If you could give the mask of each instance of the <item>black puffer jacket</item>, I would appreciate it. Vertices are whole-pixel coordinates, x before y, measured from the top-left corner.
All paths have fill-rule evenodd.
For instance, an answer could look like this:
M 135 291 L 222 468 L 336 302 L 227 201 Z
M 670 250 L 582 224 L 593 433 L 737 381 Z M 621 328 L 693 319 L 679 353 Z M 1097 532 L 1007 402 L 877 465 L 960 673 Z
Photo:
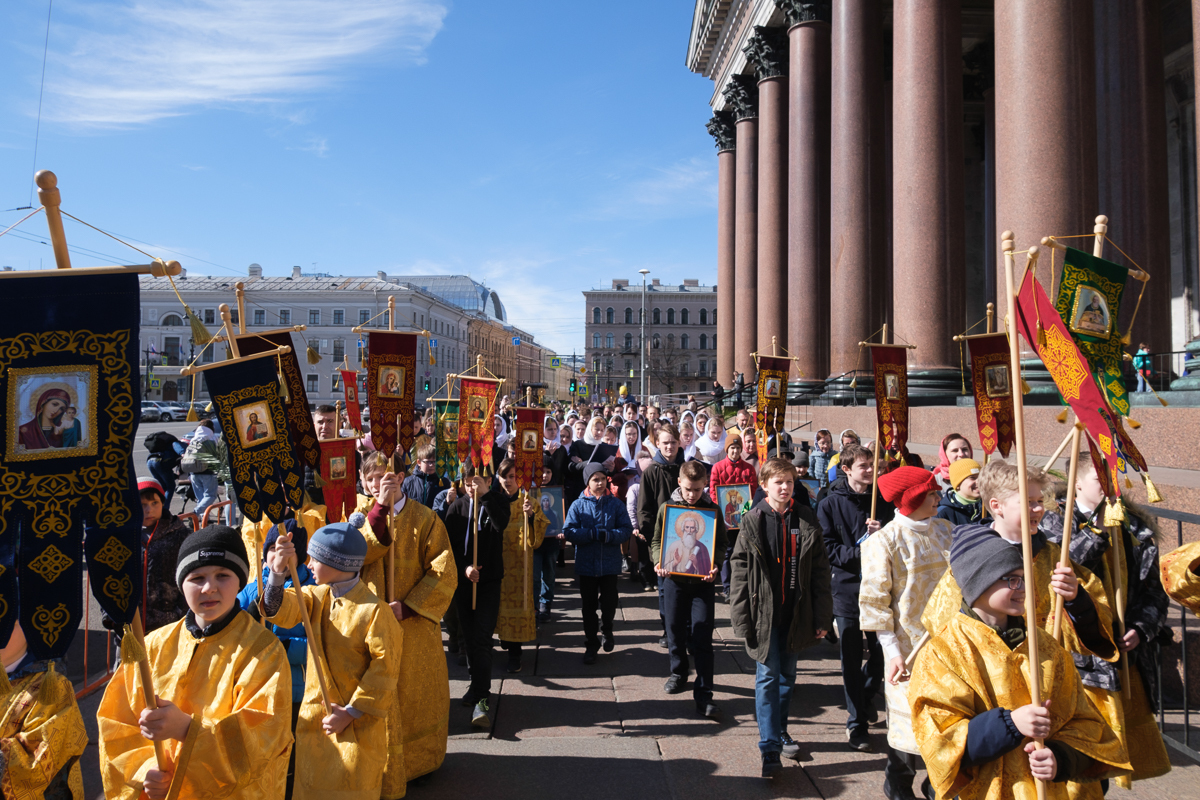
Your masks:
M 871 503 L 871 491 L 860 493 L 852 491 L 846 477 L 842 475 L 828 487 L 828 492 L 818 505 L 817 514 L 832 571 L 833 613 L 838 616 L 857 618 L 859 613 L 859 591 L 861 580 L 860 547 L 858 541 L 866 531 L 866 523 L 870 515 Z M 891 521 L 895 512 L 894 505 L 879 497 L 876 506 L 876 514 L 881 527 Z
M 475 537 L 478 536 L 478 563 L 481 584 L 501 581 L 504 574 L 503 535 L 512 514 L 508 497 L 498 486 L 494 486 L 481 497 L 482 513 L 478 515 L 479 525 L 478 532 L 469 524 L 472 506 L 470 499 L 465 493 L 447 508 L 445 519 L 445 524 L 459 575 L 459 587 L 469 587 L 471 583 L 466 577 L 466 568 L 472 564 Z
M 949 522 L 954 526 L 980 522 L 982 515 L 982 501 L 978 500 L 972 503 L 966 504 L 961 501 L 953 489 L 947 489 L 941 496 L 936 516 Z
M 636 527 L 648 540 L 656 522 L 659 507 L 669 502 L 672 494 L 678 487 L 679 469 L 683 462 L 682 447 L 677 453 L 674 461 L 670 463 L 666 462 L 661 453 L 656 451 L 653 462 L 646 470 L 642 477 L 637 509 L 637 519 L 632 521 Z

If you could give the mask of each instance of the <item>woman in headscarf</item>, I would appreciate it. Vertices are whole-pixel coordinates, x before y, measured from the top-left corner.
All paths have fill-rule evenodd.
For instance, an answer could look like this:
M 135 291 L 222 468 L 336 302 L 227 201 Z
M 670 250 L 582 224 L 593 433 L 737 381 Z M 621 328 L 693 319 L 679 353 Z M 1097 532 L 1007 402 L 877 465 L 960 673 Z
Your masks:
M 571 427 L 565 425 L 560 427 L 559 423 L 551 416 L 546 416 L 543 433 L 543 449 L 546 462 L 552 473 L 551 485 L 561 486 L 563 481 L 568 457 L 567 447 L 563 443 L 561 438 L 563 429 L 569 432 Z
M 696 432 L 693 426 L 693 423 L 690 418 L 682 420 L 679 428 L 680 438 L 680 448 L 685 462 L 695 459 L 697 454 L 696 441 Z
M 943 491 L 950 489 L 949 470 L 952 463 L 964 458 L 973 458 L 973 449 L 968 439 L 960 433 L 952 433 L 943 438 L 941 443 L 939 464 L 934 468 L 933 473 Z
M 508 423 L 505 417 L 497 413 L 494 417 L 494 440 L 492 450 L 493 474 L 498 469 L 500 462 L 506 458 L 510 435 Z
M 619 428 L 614 426 L 610 425 L 605 428 L 603 440 L 604 444 L 618 445 Z
M 585 485 L 583 470 L 589 462 L 603 463 L 607 471 L 611 471 L 618 453 L 617 445 L 604 444 L 603 438 L 606 427 L 603 417 L 598 415 L 593 417 L 587 425 L 582 440 L 577 440 L 571 445 L 569 461 L 564 482 L 564 500 L 568 507 L 583 493 Z
M 633 421 L 625 423 L 622 428 L 618 443 L 619 456 L 630 466 L 637 467 L 637 454 L 640 449 L 640 427 Z
M 719 416 L 715 416 L 708 419 L 704 434 L 696 441 L 696 448 L 700 459 L 710 467 L 725 458 L 725 452 L 724 447 L 726 439 L 726 433 L 723 422 Z

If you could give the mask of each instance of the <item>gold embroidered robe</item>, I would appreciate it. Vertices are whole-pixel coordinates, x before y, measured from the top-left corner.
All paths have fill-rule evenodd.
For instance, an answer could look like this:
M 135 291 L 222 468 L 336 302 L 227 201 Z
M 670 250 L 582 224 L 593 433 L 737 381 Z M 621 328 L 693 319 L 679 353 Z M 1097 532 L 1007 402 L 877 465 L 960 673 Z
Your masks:
M 165 754 L 170 770 L 186 759 L 180 800 L 216 800 L 221 797 L 242 800 L 275 800 L 283 796 L 291 746 L 291 672 L 283 646 L 275 635 L 241 611 L 223 631 L 201 640 L 194 639 L 182 620 L 147 634 L 146 641 L 155 693 L 193 717 L 185 741 L 164 741 Z M 109 683 L 98 710 L 99 757 L 106 799 L 137 800 L 147 771 L 156 767 L 153 743 L 141 736 L 138 719 L 144 706 L 141 682 L 137 664 L 122 664 Z
M 377 800 L 389 751 L 387 720 L 396 700 L 395 687 L 399 674 L 404 636 L 390 608 L 360 580 L 348 593 L 336 599 L 329 585 L 302 586 L 306 607 L 311 616 L 316 642 L 310 640 L 305 692 L 296 729 L 297 751 L 294 800 Z M 325 715 L 311 649 L 315 646 L 321 650 L 332 704 L 351 706 L 364 714 L 336 736 L 327 735 L 320 726 Z M 278 612 L 267 620 L 286 629 L 301 623 L 301 608 L 293 589 L 287 590 Z
M 538 502 L 534 502 L 535 512 L 530 518 L 527 534 L 525 530 L 524 502 L 519 494 L 511 504 L 511 516 L 504 533 L 503 545 L 504 573 L 501 588 L 501 598 L 496 633 L 502 642 L 528 642 L 537 639 L 536 616 L 536 590 L 532 585 L 532 551 L 542 544 L 549 523 Z M 526 594 L 527 576 L 530 589 Z
M 1036 790 L 1023 744 L 992 762 L 963 768 L 969 721 L 978 714 L 1000 707 L 1012 710 L 1030 704 L 1028 641 L 1012 650 L 989 626 L 960 612 L 937 631 L 917 657 L 909 683 L 913 728 L 932 783 L 939 798 L 957 797 L 966 800 L 1036 800 Z M 1069 785 L 1086 785 L 1130 771 L 1127 750 L 1088 699 L 1071 656 L 1045 632 L 1037 629 L 1042 699 L 1051 699 L 1051 735 L 1047 738 L 1064 743 L 1097 761 L 1077 784 L 1047 782 L 1047 800 L 1067 800 Z
M 889 631 L 895 633 L 903 658 L 907 656 L 926 630 L 920 616 L 948 566 L 948 552 L 951 545 L 952 527 L 946 519 L 930 518 L 928 529 L 921 531 L 910 527 L 897 518 L 869 537 L 861 547 L 862 580 L 860 590 L 860 626 L 863 631 Z M 910 753 L 918 753 L 917 743 L 912 732 L 906 680 L 894 685 L 884 682 L 887 717 L 888 742 L 895 749 Z
M 46 789 L 67 764 L 71 763 L 67 776 L 68 786 L 74 800 L 84 800 L 81 770 L 78 761 L 89 741 L 71 682 L 58 672 L 45 671 L 25 675 L 13 684 L 0 672 L 0 758 L 5 763 L 0 779 L 0 795 L 11 800 L 42 800 Z
M 261 573 L 263 564 L 262 551 L 270 528 L 275 524 L 264 514 L 258 524 L 247 518 L 242 519 L 241 536 L 246 547 L 250 565 L 249 579 L 254 582 Z M 306 502 L 301 508 L 298 518 L 310 537 L 320 528 L 326 524 L 326 506 Z
M 1163 556 L 1160 561 L 1162 583 L 1168 595 L 1187 609 L 1200 616 L 1200 541 L 1185 545 Z

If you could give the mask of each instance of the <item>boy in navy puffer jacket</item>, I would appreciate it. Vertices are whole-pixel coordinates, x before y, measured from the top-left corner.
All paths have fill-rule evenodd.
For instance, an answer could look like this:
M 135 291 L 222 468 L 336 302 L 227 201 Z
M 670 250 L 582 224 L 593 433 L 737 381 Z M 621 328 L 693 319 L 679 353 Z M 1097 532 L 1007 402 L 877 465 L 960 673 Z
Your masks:
M 608 475 L 601 463 L 589 463 L 584 470 L 586 490 L 570 507 L 563 530 L 567 540 L 575 545 L 575 571 L 579 580 L 586 645 L 584 664 L 593 664 L 601 645 L 598 632 L 602 632 L 604 652 L 611 652 L 614 647 L 612 626 L 617 604 L 617 581 L 622 565 L 621 545 L 631 538 L 633 528 L 624 503 L 608 491 Z M 596 615 L 598 605 L 601 613 L 599 624 Z

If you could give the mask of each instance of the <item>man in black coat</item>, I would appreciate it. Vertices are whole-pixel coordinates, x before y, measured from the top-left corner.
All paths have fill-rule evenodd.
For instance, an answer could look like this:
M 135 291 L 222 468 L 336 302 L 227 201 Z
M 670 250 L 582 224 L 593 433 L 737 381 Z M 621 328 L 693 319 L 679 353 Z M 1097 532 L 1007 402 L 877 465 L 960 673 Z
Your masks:
M 875 519 L 870 519 L 873 478 L 873 452 L 853 442 L 843 448 L 839 457 L 840 477 L 830 485 L 828 493 L 819 504 L 817 513 L 832 571 L 833 608 L 838 630 L 845 698 L 848 715 L 847 734 L 852 749 L 866 752 L 869 748 L 868 725 L 877 718 L 872 699 L 882 688 L 884 666 L 882 649 L 875 634 L 865 634 L 869 651 L 868 663 L 862 664 L 863 636 L 859 626 L 859 589 L 861 581 L 860 546 L 867 536 L 877 531 L 894 516 L 894 506 L 877 497 Z
M 683 462 L 683 455 L 679 446 L 679 433 L 674 425 L 668 422 L 660 426 L 656 440 L 657 451 L 650 466 L 646 470 L 642 477 L 637 507 L 637 518 L 633 523 L 647 542 L 652 540 L 660 507 L 668 502 L 678 486 L 679 469 Z M 659 644 L 663 647 L 667 647 L 665 603 L 663 592 L 663 578 L 659 577 L 659 608 L 663 631 Z

